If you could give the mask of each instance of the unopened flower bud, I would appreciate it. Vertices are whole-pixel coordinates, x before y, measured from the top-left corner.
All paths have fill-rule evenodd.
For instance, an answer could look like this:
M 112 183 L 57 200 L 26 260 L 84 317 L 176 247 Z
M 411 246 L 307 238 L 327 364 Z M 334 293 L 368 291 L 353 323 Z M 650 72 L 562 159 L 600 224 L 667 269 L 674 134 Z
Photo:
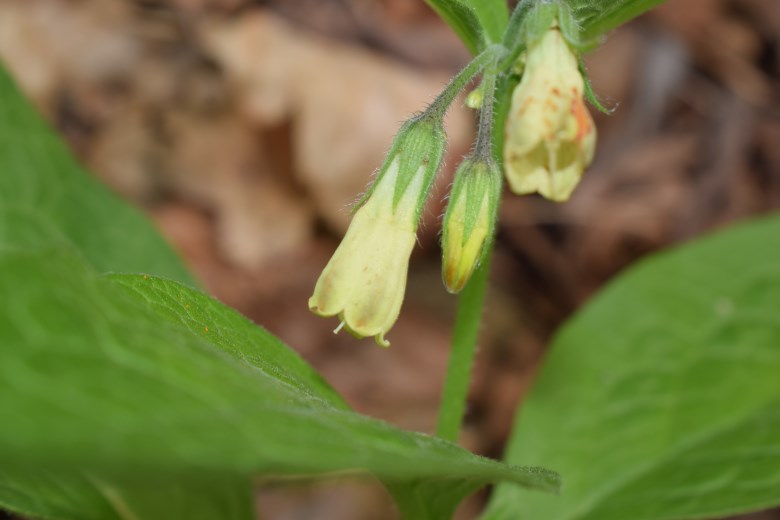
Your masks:
M 471 91 L 467 96 L 465 101 L 465 105 L 470 108 L 476 110 L 481 109 L 484 99 L 484 89 L 482 84 Z
M 405 291 L 408 261 L 415 242 L 417 223 L 444 151 L 444 131 L 439 123 L 422 118 L 407 123 L 400 131 L 375 181 L 356 212 L 344 238 L 318 280 L 313 295 L 309 300 L 309 307 L 316 314 L 327 317 L 338 315 L 342 322 L 336 331 L 343 327 L 358 338 L 373 336 L 379 346 L 390 346 L 385 336 L 398 317 Z
M 472 158 L 468 158 L 458 167 L 443 222 L 442 244 L 443 256 L 442 274 L 444 284 L 450 293 L 459 293 L 468 281 L 484 255 L 487 246 L 493 235 L 502 181 L 500 171 L 496 165 L 490 161 Z
M 527 52 L 524 74 L 513 94 L 511 108 L 507 119 L 504 155 L 507 180 L 513 192 L 520 194 L 538 192 L 546 198 L 556 201 L 566 201 L 578 183 L 584 170 L 592 162 L 596 140 L 596 129 L 584 103 L 584 81 L 578 66 L 578 59 L 557 28 L 550 28 Z

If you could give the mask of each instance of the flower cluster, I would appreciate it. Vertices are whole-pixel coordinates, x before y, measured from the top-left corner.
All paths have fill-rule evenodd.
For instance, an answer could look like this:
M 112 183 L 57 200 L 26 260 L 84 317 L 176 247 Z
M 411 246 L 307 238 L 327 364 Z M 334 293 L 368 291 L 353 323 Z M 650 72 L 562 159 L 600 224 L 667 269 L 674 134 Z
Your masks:
M 481 71 L 483 75 L 482 85 L 469 97 L 469 105 L 480 109 L 479 134 L 472 154 L 463 161 L 456 173 L 442 225 L 442 276 L 446 289 L 454 293 L 462 290 L 489 250 L 493 239 L 502 183 L 500 162 L 494 155 L 491 135 L 496 85 L 507 50 L 500 45 L 488 48 L 454 79 L 426 111 L 404 124 L 372 186 L 358 205 L 347 233 L 318 280 L 309 304 L 311 310 L 320 316 L 338 316 L 341 321 L 335 332 L 344 328 L 357 337 L 373 337 L 380 346 L 390 346 L 385 336 L 398 318 L 405 291 L 408 262 L 415 242 L 418 221 L 444 153 L 445 141 L 443 118 L 447 108 L 472 77 Z M 553 20 L 552 24 L 527 46 L 519 61 L 525 66 L 520 81 L 514 91 L 506 123 L 503 164 L 510 189 L 516 194 L 538 193 L 553 201 L 567 201 L 593 157 L 596 136 L 595 127 L 583 101 L 585 85 L 577 56 Z

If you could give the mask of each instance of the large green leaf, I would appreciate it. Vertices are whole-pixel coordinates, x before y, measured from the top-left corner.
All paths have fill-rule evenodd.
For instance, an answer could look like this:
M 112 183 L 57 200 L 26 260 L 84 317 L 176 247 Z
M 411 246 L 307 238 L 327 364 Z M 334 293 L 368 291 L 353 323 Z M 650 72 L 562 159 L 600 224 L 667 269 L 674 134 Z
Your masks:
M 0 294 L 9 295 L 0 306 L 0 417 L 6 418 L 0 437 L 0 460 L 5 470 L 0 475 L 0 505 L 41 518 L 194 518 L 203 511 L 219 511 L 218 518 L 247 518 L 250 508 L 241 506 L 242 486 L 221 475 L 314 472 L 350 469 L 372 470 L 389 482 L 406 514 L 416 510 L 410 495 L 429 503 L 430 518 L 445 517 L 467 493 L 491 480 L 505 478 L 550 491 L 558 485 L 555 474 L 499 465 L 432 438 L 405 433 L 347 411 L 343 401 L 314 371 L 274 337 L 205 295 L 175 282 L 146 275 L 99 276 L 85 258 L 100 269 L 158 270 L 187 280 L 176 260 L 141 218 L 92 183 L 20 97 L 6 76 L 0 76 L 7 123 L 15 125 L 16 133 L 0 127 L 4 193 L 18 193 L 0 200 Z M 185 474 L 205 473 L 208 486 L 178 485 L 176 479 Z M 150 474 L 164 476 L 152 486 L 128 485 L 126 478 Z M 83 471 L 113 474 L 113 478 L 84 477 Z M 182 504 L 166 498 L 173 491 L 184 499 Z
M 227 354 L 252 366 L 280 384 L 291 387 L 298 393 L 340 409 L 348 409 L 346 403 L 320 375 L 277 338 L 248 320 L 237 312 L 200 292 L 168 280 L 146 276 L 130 275 L 109 275 L 110 279 L 126 290 L 127 294 L 135 298 L 168 322 L 182 328 L 181 334 L 207 335 L 209 342 Z
M 563 0 L 569 5 L 583 33 L 582 37 L 586 40 L 596 37 L 622 24 L 644 12 L 664 2 L 666 0 Z
M 780 217 L 746 224 L 650 259 L 619 278 L 564 327 L 556 339 L 527 403 L 522 404 L 506 459 L 549 465 L 561 471 L 566 483 L 563 495 L 554 499 L 499 485 L 486 516 L 492 519 L 599 520 L 652 520 L 714 517 L 780 504 L 780 241 Z
M 4 69 L 0 65 L 0 251 L 22 250 L 50 243 L 75 245 L 88 260 L 101 270 L 123 269 L 163 274 L 192 284 L 192 279 L 171 249 L 138 211 L 123 203 L 87 175 L 77 164 L 64 146 L 18 92 Z M 87 478 L 80 472 L 13 471 L 4 467 L 0 475 L 0 506 L 34 517 L 72 520 L 118 518 L 128 519 L 210 518 L 202 514 L 209 512 L 227 520 L 244 520 L 251 517 L 252 509 L 248 481 L 212 481 L 206 486 L 168 480 L 151 488 L 138 483 L 118 485 L 110 480 L 93 475 Z M 16 305 L 13 293 L 0 292 L 0 306 Z M 16 419 L 12 416 L 0 415 L 3 425 Z M 11 327 L 10 323 L 0 322 L 0 326 Z
M 471 8 L 476 14 L 478 20 L 489 41 L 494 42 L 501 42 L 507 24 L 509 16 L 508 6 L 506 0 L 461 0 L 463 4 Z
M 289 373 L 280 373 L 277 341 L 217 302 L 206 312 L 180 313 L 178 309 L 205 297 L 176 282 L 146 276 L 107 278 L 96 275 L 72 250 L 59 246 L 38 250 L 6 252 L 0 256 L 0 294 L 14 294 L 14 305 L 0 307 L 0 416 L 15 418 L 0 429 L 0 459 L 8 467 L 75 468 L 134 475 L 151 471 L 159 475 L 295 474 L 364 469 L 390 481 L 426 479 L 456 483 L 462 480 L 490 481 L 504 478 L 538 489 L 555 490 L 558 478 L 553 473 L 507 466 L 474 455 L 439 439 L 403 431 L 345 410 L 328 395 L 298 376 L 294 364 Z M 169 292 L 172 303 L 152 304 L 160 290 Z M 233 338 L 246 338 L 254 345 L 234 351 Z
M 503 0 L 425 0 L 459 36 L 470 51 L 475 54 L 488 42 L 499 42 L 503 40 L 509 17 L 507 2 Z M 665 1 L 666 0 L 554 0 L 568 6 L 573 16 L 573 20 L 560 20 L 569 34 L 568 25 L 573 24 L 578 34 L 574 40 L 587 42 L 613 29 Z M 524 8 L 532 4 L 540 8 L 544 2 L 531 0 L 520 0 Z M 509 41 L 515 41 L 520 37 L 509 37 Z
M 497 42 L 501 41 L 509 16 L 506 0 L 425 0 L 458 35 L 472 53 L 477 53 L 487 41 L 492 42 Z
M 315 474 L 348 470 L 373 472 L 386 482 L 409 517 L 445 518 L 465 495 L 488 482 L 505 479 L 539 490 L 556 491 L 558 475 L 542 469 L 510 466 L 478 457 L 446 441 L 400 430 L 348 411 L 342 399 L 306 364 L 278 340 L 228 308 L 179 282 L 150 275 L 100 274 L 105 271 L 127 270 L 161 274 L 186 281 L 191 280 L 176 258 L 142 218 L 89 179 L 13 87 L 8 77 L 0 72 L 0 184 L 0 421 L 0 506 L 40 518 L 117 518 L 137 520 L 198 517 L 206 510 L 215 517 L 238 520 L 248 517 L 247 478 L 255 474 Z M 169 500 L 171 492 L 183 499 Z
M 249 484 L 242 479 L 238 482 L 230 481 L 188 482 L 184 485 L 176 482 L 155 483 L 154 487 L 142 482 L 125 482 L 120 486 L 92 475 L 75 474 L 59 475 L 43 472 L 24 472 L 16 471 L 11 478 L 6 474 L 0 474 L 0 507 L 4 506 L 26 516 L 56 520 L 142 520 L 149 519 L 172 520 L 248 520 L 254 517 L 252 496 Z
M 465 4 L 460 0 L 425 0 L 428 5 L 452 28 L 472 54 L 477 54 L 485 45 L 485 33 L 477 16 L 473 9 Z
M 36 222 L 39 229 L 51 236 L 56 234 L 75 245 L 99 271 L 147 272 L 169 277 L 192 285 L 193 279 L 175 254 L 139 211 L 124 203 L 85 173 L 59 139 L 19 93 L 4 68 L 0 65 L 0 209 L 19 213 Z

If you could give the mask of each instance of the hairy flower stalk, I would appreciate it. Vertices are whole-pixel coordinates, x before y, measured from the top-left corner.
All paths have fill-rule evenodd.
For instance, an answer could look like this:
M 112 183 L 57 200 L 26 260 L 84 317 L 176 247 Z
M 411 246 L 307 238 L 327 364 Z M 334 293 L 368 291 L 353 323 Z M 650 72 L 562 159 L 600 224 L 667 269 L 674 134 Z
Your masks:
M 495 88 L 498 72 L 496 68 L 499 56 L 486 70 L 480 87 L 476 90 L 482 94 L 480 117 L 477 140 L 472 154 L 464 160 L 458 168 L 443 221 L 442 236 L 442 278 L 447 290 L 452 293 L 460 293 L 485 255 L 494 234 L 502 182 L 500 169 L 493 157 L 492 132 L 495 98 Z
M 494 157 L 494 127 L 495 91 L 499 73 L 498 65 L 504 53 L 495 56 L 484 72 L 480 89 L 484 95 L 479 117 L 478 134 L 473 151 L 458 169 L 443 223 L 443 279 L 446 287 L 453 293 L 463 290 L 459 300 L 451 351 L 443 391 L 436 431 L 437 436 L 453 441 L 457 440 L 464 413 L 470 373 L 472 368 L 484 298 L 501 186 L 501 175 Z
M 550 200 L 567 201 L 579 181 L 583 172 L 593 159 L 596 139 L 596 131 L 593 121 L 584 104 L 584 81 L 575 55 L 557 28 L 553 27 L 528 48 L 524 72 L 521 81 L 514 91 L 506 126 L 506 138 L 504 152 L 505 171 L 510 188 L 517 194 L 539 193 Z

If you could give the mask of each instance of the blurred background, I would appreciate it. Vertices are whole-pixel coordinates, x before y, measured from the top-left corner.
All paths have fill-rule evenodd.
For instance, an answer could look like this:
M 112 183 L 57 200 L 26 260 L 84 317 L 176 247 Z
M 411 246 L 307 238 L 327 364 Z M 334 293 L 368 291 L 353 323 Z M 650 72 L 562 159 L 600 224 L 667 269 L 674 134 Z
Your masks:
M 306 308 L 314 283 L 347 227 L 350 203 L 365 188 L 401 121 L 424 106 L 470 57 L 455 36 L 420 0 L 0 0 L 0 57 L 17 81 L 91 172 L 127 200 L 145 210 L 210 293 L 272 331 L 314 365 L 357 410 L 415 431 L 433 432 L 456 302 L 440 283 L 439 218 L 454 167 L 471 146 L 475 113 L 459 105 L 447 120 L 450 140 L 445 170 L 438 181 L 411 262 L 407 298 L 386 350 L 344 334 L 331 334 L 338 320 L 317 318 Z M 561 206 L 536 197 L 504 196 L 487 306 L 462 443 L 477 453 L 500 458 L 514 415 L 556 328 L 617 272 L 648 254 L 742 219 L 780 208 L 780 6 L 776 0 L 672 0 L 614 32 L 586 59 L 596 92 L 615 113 L 595 115 L 600 135 L 596 160 L 570 202 Z M 375 482 L 345 480 L 262 487 L 257 512 L 268 518 L 394 518 L 391 502 Z M 487 495 L 485 491 L 462 506 L 459 517 L 472 518 Z M 780 515 L 767 512 L 743 518 L 770 519 Z

